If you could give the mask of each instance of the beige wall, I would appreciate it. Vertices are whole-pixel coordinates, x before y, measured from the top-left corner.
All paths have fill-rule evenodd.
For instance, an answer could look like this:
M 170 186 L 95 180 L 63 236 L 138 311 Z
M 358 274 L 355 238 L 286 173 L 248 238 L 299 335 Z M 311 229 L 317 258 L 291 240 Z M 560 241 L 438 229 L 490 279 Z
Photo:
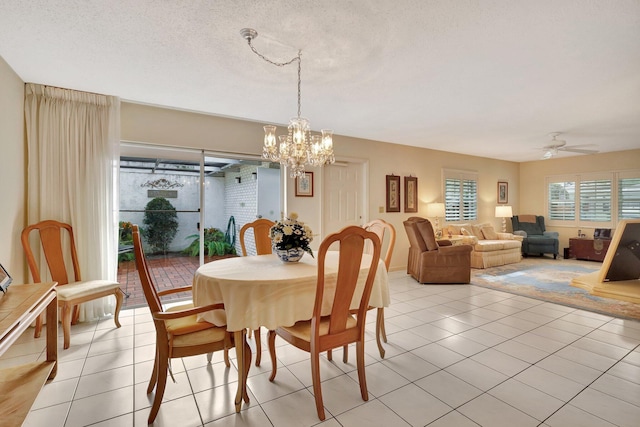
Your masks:
M 25 281 L 26 266 L 20 241 L 20 232 L 24 228 L 26 219 L 25 207 L 26 189 L 26 150 L 24 126 L 24 83 L 0 56 L 0 150 L 1 154 L 0 180 L 2 192 L 2 201 L 0 205 L 0 262 L 11 274 L 16 284 Z
M 449 168 L 479 172 L 479 221 L 489 221 L 500 227 L 501 221 L 494 217 L 498 180 L 509 182 L 509 204 L 518 206 L 519 165 L 515 163 L 392 144 L 337 135 L 334 140 L 337 159 L 354 159 L 365 162 L 369 177 L 368 208 L 364 215 L 363 222 L 369 219 L 381 218 L 393 224 L 396 229 L 398 238 L 392 262 L 392 269 L 406 269 L 408 243 L 402 221 L 412 215 L 425 216 L 427 202 L 442 201 L 441 180 L 442 168 Z M 131 103 L 122 103 L 122 140 L 245 154 L 260 155 L 263 136 L 262 123 L 257 123 Z M 392 174 L 403 176 L 412 175 L 418 177 L 419 212 L 415 214 L 395 213 L 378 213 L 378 207 L 385 206 L 385 175 Z M 292 196 L 292 179 L 288 181 L 289 189 L 287 199 L 288 211 L 295 211 L 316 232 L 321 229 L 322 189 L 322 171 L 314 168 L 316 185 L 313 198 L 297 198 Z M 314 243 L 316 248 L 323 236 L 319 236 Z M 334 230 L 322 230 L 324 234 Z
M 518 193 L 522 195 L 518 209 L 513 214 L 534 214 L 547 216 L 545 210 L 546 185 L 545 178 L 549 176 L 558 175 L 611 171 L 636 170 L 640 169 L 640 149 L 632 150 L 563 158 L 520 163 L 520 185 Z M 546 227 L 551 231 L 556 231 L 560 233 L 560 251 L 562 254 L 562 248 L 568 247 L 568 238 L 577 236 L 578 227 Z M 593 235 L 593 228 L 579 227 L 586 236 Z

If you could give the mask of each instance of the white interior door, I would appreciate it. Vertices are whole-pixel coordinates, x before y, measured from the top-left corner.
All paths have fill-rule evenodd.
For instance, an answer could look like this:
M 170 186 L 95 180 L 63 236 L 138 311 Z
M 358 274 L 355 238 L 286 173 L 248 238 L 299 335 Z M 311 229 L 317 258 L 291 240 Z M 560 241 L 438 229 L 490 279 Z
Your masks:
M 331 233 L 336 232 L 349 225 L 360 225 L 364 222 L 362 216 L 363 210 L 365 181 L 364 176 L 364 163 L 347 163 L 343 165 L 336 165 L 324 166 L 323 177 L 324 196 L 323 203 L 323 232 L 325 236 Z

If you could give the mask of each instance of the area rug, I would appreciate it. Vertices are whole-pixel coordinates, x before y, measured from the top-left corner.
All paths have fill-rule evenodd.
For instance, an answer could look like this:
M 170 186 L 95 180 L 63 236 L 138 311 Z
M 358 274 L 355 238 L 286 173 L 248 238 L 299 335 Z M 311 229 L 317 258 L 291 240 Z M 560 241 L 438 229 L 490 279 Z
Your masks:
M 518 263 L 484 269 L 472 269 L 471 284 L 483 287 L 586 310 L 616 317 L 640 320 L 640 305 L 624 301 L 590 295 L 587 291 L 569 285 L 571 280 L 575 277 L 599 270 L 602 264 L 596 262 L 531 257 L 524 259 Z

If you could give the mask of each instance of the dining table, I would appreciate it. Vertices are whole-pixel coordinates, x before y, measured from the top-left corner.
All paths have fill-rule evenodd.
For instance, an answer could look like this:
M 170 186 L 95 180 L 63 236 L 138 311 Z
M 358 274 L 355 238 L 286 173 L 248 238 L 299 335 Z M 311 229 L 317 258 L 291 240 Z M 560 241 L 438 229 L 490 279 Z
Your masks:
M 299 321 L 311 319 L 315 301 L 318 267 L 315 258 L 305 255 L 299 262 L 283 262 L 274 254 L 227 258 L 210 262 L 199 267 L 195 273 L 193 281 L 193 296 L 195 305 L 200 306 L 217 303 L 223 303 L 225 308 L 198 314 L 198 321 L 213 323 L 217 326 L 226 326 L 227 331 L 234 333 L 239 381 L 235 402 L 236 412 L 240 411 L 242 400 L 248 401 L 246 386 L 248 367 L 244 367 L 246 330 L 255 330 L 262 326 L 270 330 L 283 326 L 290 326 Z M 329 251 L 326 256 L 324 292 L 322 314 L 327 316 L 331 309 L 337 278 L 339 251 Z M 379 260 L 369 302 L 370 307 L 382 308 L 389 306 L 390 302 L 387 271 L 384 262 Z M 371 255 L 363 254 L 357 288 L 351 303 L 351 308 L 357 308 L 371 263 Z

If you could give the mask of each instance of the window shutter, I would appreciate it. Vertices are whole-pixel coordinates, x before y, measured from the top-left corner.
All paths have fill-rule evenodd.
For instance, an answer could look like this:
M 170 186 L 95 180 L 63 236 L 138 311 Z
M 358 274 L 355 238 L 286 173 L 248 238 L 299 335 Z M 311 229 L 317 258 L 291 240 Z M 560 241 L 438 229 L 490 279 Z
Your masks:
M 580 221 L 607 222 L 611 220 L 611 180 L 607 179 L 603 180 L 584 180 L 580 182 Z
M 628 178 L 618 180 L 618 219 L 640 219 L 640 178 Z
M 575 182 L 571 181 L 566 182 L 553 182 L 548 185 L 548 202 L 549 210 L 548 215 L 550 220 L 575 220 Z

